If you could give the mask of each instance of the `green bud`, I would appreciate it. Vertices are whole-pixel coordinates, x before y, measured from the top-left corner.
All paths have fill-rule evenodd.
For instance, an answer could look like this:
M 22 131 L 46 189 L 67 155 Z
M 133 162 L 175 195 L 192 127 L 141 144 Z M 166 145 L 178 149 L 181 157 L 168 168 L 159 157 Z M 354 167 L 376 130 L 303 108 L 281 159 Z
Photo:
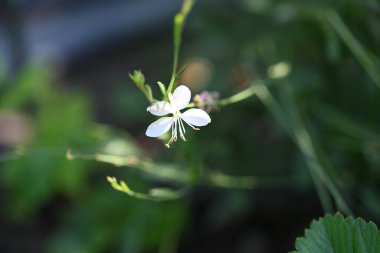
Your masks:
M 164 84 L 162 82 L 158 81 L 157 83 L 163 96 L 167 95 L 166 94 L 166 88 Z
M 149 102 L 152 103 L 154 101 L 151 87 L 149 85 L 145 85 L 145 90 L 144 92 Z
M 136 86 L 140 88 L 140 89 L 144 87 L 145 83 L 145 78 L 141 71 L 140 70 L 136 70 L 132 73 L 134 74 L 129 74 L 129 76 L 131 79 L 136 85 Z

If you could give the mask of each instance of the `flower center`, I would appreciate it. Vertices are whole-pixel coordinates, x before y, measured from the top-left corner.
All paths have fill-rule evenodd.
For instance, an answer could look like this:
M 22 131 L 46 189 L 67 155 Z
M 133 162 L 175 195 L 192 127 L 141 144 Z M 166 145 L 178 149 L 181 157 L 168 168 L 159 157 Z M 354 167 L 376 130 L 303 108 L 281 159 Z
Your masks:
M 173 117 L 177 119 L 180 118 L 181 113 L 180 112 L 178 109 L 177 112 L 176 110 L 173 114 Z

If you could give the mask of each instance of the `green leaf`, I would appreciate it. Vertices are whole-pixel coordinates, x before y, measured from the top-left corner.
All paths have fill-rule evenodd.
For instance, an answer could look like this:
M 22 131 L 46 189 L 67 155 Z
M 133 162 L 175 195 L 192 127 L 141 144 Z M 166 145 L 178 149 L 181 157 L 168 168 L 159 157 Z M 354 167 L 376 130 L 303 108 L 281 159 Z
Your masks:
M 186 69 L 187 68 L 187 64 L 186 64 L 176 73 L 175 78 L 177 79 L 181 76 Z
M 380 252 L 380 233 L 375 224 L 371 222 L 367 223 L 361 218 L 354 219 L 353 217 L 344 218 L 340 213 L 335 215 L 327 215 L 317 221 L 313 221 L 310 228 L 305 230 L 305 236 L 296 240 L 296 250 L 292 253 L 376 253 Z
M 49 69 L 44 69 L 38 66 L 36 67 L 30 67 L 28 66 L 23 69 L 18 74 L 13 82 L 13 85 L 6 88 L 4 93 L 1 94 L 0 105 L 1 109 L 9 109 L 20 108 L 26 105 L 32 100 L 34 96 L 41 97 L 41 92 L 45 92 L 44 90 L 50 80 L 51 76 Z

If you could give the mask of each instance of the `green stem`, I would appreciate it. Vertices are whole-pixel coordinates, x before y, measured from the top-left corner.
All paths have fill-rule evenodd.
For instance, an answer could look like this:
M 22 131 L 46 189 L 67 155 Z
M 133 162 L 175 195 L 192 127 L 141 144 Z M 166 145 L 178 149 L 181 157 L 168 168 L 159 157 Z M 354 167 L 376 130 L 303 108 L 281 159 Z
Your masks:
M 185 188 L 177 190 L 172 190 L 168 193 L 164 194 L 159 194 L 147 193 L 149 194 L 134 191 L 130 189 L 128 185 L 123 181 L 119 181 L 114 177 L 107 177 L 107 180 L 115 190 L 122 192 L 132 197 L 134 197 L 141 200 L 158 201 L 169 201 L 176 200 L 181 198 L 185 195 L 186 191 L 186 189 Z
M 243 90 L 229 97 L 222 99 L 221 98 L 218 102 L 218 106 L 222 107 L 230 105 L 244 100 L 254 95 L 258 92 L 258 87 L 256 86 L 263 82 L 264 81 L 257 81 L 253 83 L 250 86 Z M 194 103 L 190 103 L 187 108 L 191 108 L 196 106 L 196 104 Z M 211 104 L 204 102 L 206 103 L 202 103 L 202 106 L 207 106 Z
M 363 47 L 360 43 L 355 37 L 346 25 L 339 15 L 339 14 L 332 10 L 330 10 L 325 12 L 328 21 L 342 40 L 350 49 L 359 62 L 378 87 L 380 88 L 380 71 L 377 65 L 373 59 Z
M 218 105 L 222 107 L 225 106 L 235 103 L 239 102 L 248 98 L 256 94 L 257 90 L 257 86 L 255 85 L 250 85 L 249 87 L 239 92 L 234 95 L 224 99 L 219 100 L 219 101 Z
M 174 165 L 166 163 L 154 163 L 151 161 L 131 155 L 127 156 L 120 156 L 104 154 L 74 154 L 69 150 L 66 155 L 67 159 L 72 160 L 76 159 L 85 160 L 91 160 L 111 164 L 117 167 L 127 167 L 132 168 L 162 179 L 176 183 L 190 183 L 193 177 L 188 173 L 188 169 L 180 168 Z M 239 189 L 251 189 L 273 187 L 273 186 L 290 187 L 294 182 L 289 182 L 288 178 L 280 177 L 262 178 L 242 176 L 230 176 L 217 171 L 209 171 L 200 177 L 199 180 L 204 184 L 222 188 Z
M 184 0 L 182 6 L 181 10 L 174 18 L 174 27 L 173 36 L 174 48 L 173 65 L 171 79 L 167 90 L 167 94 L 172 92 L 172 90 L 176 80 L 176 75 L 178 64 L 179 52 L 181 44 L 182 38 L 182 33 L 184 25 L 186 21 L 187 17 L 191 10 L 194 4 L 194 0 Z

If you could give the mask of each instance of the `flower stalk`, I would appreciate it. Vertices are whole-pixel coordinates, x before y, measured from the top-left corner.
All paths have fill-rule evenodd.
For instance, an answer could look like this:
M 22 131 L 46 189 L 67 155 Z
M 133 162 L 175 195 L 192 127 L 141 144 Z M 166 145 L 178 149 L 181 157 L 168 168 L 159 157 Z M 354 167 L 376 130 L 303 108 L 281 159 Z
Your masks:
M 174 45 L 173 64 L 172 73 L 169 85 L 167 90 L 167 94 L 171 93 L 174 87 L 176 79 L 176 76 L 178 65 L 179 52 L 182 40 L 182 33 L 187 17 L 191 10 L 195 2 L 194 0 L 184 0 L 182 6 L 181 11 L 175 16 L 174 21 L 174 26 L 173 39 Z

